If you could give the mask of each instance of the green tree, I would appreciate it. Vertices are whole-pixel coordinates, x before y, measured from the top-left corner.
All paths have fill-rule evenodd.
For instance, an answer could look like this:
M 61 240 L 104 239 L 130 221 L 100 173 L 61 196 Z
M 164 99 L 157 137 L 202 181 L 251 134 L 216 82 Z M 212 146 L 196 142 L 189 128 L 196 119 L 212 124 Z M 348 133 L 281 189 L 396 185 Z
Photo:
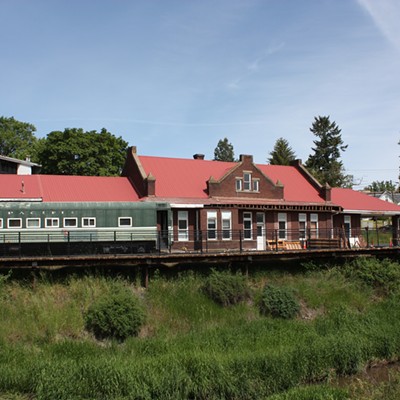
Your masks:
M 373 192 L 383 192 L 387 191 L 389 192 L 393 192 L 397 191 L 397 189 L 394 183 L 390 180 L 391 181 L 373 181 L 371 184 L 364 188 L 364 190 L 367 190 Z
M 59 131 L 50 132 L 45 139 L 41 139 L 38 148 L 38 157 L 42 167 L 42 174 L 86 175 L 95 176 L 116 176 L 120 174 L 125 161 L 128 144 L 121 137 L 117 138 L 104 128 L 99 133 L 96 131 L 85 131 L 75 128 L 67 128 L 63 132 Z
M 35 126 L 29 123 L 19 121 L 11 117 L 9 118 L 1 116 L 0 119 L 0 155 L 16 158 L 24 160 L 29 156 L 34 161 L 36 161 L 36 151 L 37 139 L 34 134 L 36 130 Z
M 219 140 L 219 141 L 214 151 L 214 160 L 219 161 L 227 161 L 231 162 L 235 160 L 234 157 L 234 153 L 233 144 L 229 143 L 227 138 L 226 138 Z
M 283 138 L 279 138 L 276 142 L 274 148 L 272 152 L 270 152 L 270 157 L 266 160 L 272 165 L 290 165 L 291 161 L 295 160 L 296 156 L 289 144 L 287 140 Z
M 328 184 L 332 187 L 351 187 L 352 181 L 352 175 L 346 175 L 341 159 L 341 152 L 344 152 L 347 148 L 342 139 L 341 135 L 341 131 L 335 122 L 331 122 L 329 116 L 319 116 L 314 118 L 314 121 L 310 130 L 318 139 L 314 141 L 315 147 L 311 149 L 315 153 L 310 155 L 305 165 L 315 177 L 319 180 L 321 184 Z

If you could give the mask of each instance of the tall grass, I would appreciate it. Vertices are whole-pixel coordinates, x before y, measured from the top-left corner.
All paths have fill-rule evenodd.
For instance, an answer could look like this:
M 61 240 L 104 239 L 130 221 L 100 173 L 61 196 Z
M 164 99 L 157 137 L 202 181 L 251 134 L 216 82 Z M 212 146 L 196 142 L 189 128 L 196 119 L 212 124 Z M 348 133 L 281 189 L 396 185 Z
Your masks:
M 272 400 L 291 399 L 344 399 L 346 391 L 326 386 L 302 387 L 306 383 L 328 382 L 333 375 L 353 374 L 373 359 L 397 360 L 400 354 L 400 297 L 393 292 L 385 298 L 379 288 L 379 297 L 374 296 L 376 288 L 335 269 L 294 275 L 275 272 L 249 278 L 248 283 L 257 297 L 267 282 L 291 289 L 307 310 L 319 310 L 310 317 L 284 320 L 259 315 L 256 300 L 225 308 L 209 299 L 200 291 L 205 278 L 190 273 L 171 280 L 158 278 L 151 282 L 148 290 L 144 291 L 123 279 L 111 279 L 100 276 L 88 277 L 72 277 L 60 282 L 38 279 L 35 283 L 7 280 L 0 285 L 0 311 L 3 323 L 0 328 L 0 393 L 14 393 L 44 400 L 55 399 L 265 399 L 273 395 Z M 148 318 L 139 338 L 130 338 L 123 344 L 111 341 L 97 341 L 84 330 L 83 314 L 95 300 L 110 293 L 115 285 L 120 285 L 138 293 L 146 307 Z

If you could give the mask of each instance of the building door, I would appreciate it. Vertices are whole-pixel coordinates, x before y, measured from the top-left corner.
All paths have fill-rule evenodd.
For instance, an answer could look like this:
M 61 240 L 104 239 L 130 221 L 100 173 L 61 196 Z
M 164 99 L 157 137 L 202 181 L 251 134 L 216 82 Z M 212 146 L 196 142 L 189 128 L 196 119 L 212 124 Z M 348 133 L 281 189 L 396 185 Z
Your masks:
M 265 250 L 266 248 L 266 244 L 265 223 L 265 214 L 262 212 L 257 212 L 256 217 L 257 237 L 257 250 Z

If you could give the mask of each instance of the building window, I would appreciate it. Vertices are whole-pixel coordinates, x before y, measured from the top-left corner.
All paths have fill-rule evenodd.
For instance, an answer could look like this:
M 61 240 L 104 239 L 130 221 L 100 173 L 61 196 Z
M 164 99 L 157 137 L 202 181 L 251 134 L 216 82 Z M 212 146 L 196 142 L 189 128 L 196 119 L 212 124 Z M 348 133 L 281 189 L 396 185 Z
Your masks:
M 259 181 L 260 183 L 259 179 L 254 179 L 253 182 L 253 191 L 258 192 L 259 192 Z
M 7 227 L 10 228 L 22 228 L 22 219 L 18 218 L 11 218 L 7 220 Z
M 222 239 L 225 240 L 230 240 L 231 238 L 231 213 L 230 211 L 228 212 L 223 212 L 221 213 L 222 223 Z
M 252 174 L 253 173 L 244 171 L 243 173 L 243 177 L 237 177 L 235 180 L 235 187 L 237 192 L 245 191 L 246 192 L 259 192 L 260 188 L 260 182 L 259 178 L 252 178 Z
M 92 217 L 85 217 L 83 218 L 82 219 L 82 227 L 95 227 L 96 225 L 96 218 Z
M 37 229 L 41 227 L 40 220 L 40 218 L 27 218 L 26 223 L 26 227 L 28 228 L 32 228 Z
M 217 239 L 217 212 L 213 212 L 209 211 L 211 212 L 207 212 L 207 238 L 213 240 Z
M 188 215 L 188 211 L 178 211 L 178 241 L 185 241 L 189 240 L 189 232 Z
M 77 227 L 77 218 L 64 218 L 63 222 L 63 226 L 66 227 L 70 228 L 71 227 Z
M 132 218 L 130 217 L 119 217 L 118 220 L 118 227 L 132 227 Z
M 3 219 L 0 218 L 0 229 L 3 228 Z
M 281 239 L 286 239 L 287 231 L 287 214 L 285 213 L 278 213 L 278 238 Z
M 252 180 L 251 177 L 252 177 L 251 173 L 245 172 L 243 174 L 243 190 L 246 191 L 250 191 L 251 189 L 251 184 Z
M 351 216 L 349 215 L 345 215 L 344 218 L 344 229 L 346 237 L 349 238 L 351 237 Z
M 45 227 L 48 228 L 58 228 L 59 226 L 59 219 L 57 218 L 46 218 L 45 221 Z
M 252 213 L 250 212 L 244 212 L 243 215 L 243 223 L 244 239 L 249 240 L 253 239 L 252 238 Z
M 257 232 L 257 237 L 264 237 L 265 235 L 265 215 L 263 212 L 259 212 L 256 214 Z
M 306 239 L 307 220 L 307 217 L 305 213 L 299 213 L 299 239 Z
M 319 237 L 318 226 L 318 214 L 311 214 L 310 217 L 310 234 L 311 238 L 317 238 Z

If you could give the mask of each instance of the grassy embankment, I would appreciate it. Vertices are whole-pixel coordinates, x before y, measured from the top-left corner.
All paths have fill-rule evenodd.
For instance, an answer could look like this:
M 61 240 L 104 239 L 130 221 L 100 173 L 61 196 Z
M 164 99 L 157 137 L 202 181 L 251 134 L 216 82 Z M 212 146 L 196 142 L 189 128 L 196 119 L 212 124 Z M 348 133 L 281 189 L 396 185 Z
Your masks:
M 246 280 L 251 293 L 248 299 L 234 306 L 223 307 L 210 300 L 201 289 L 205 277 L 188 272 L 171 279 L 155 277 L 146 291 L 133 281 L 99 276 L 72 276 L 56 281 L 45 274 L 34 281 L 0 277 L 0 399 L 69 399 L 274 399 L 384 399 L 398 398 L 399 380 L 395 378 L 392 385 L 375 386 L 373 393 L 367 385 L 353 385 L 349 388 L 337 388 L 332 383 L 336 375 L 353 374 L 372 362 L 398 360 L 400 352 L 400 265 L 389 261 L 359 260 L 351 265 L 322 269 L 312 268 L 290 272 L 277 269 L 254 273 Z M 114 290 L 116 286 L 129 287 L 145 307 L 147 318 L 138 338 L 130 338 L 123 343 L 96 340 L 85 330 L 84 315 L 93 302 Z M 257 306 L 266 282 L 291 291 L 301 304 L 300 314 L 291 321 L 261 315 Z

